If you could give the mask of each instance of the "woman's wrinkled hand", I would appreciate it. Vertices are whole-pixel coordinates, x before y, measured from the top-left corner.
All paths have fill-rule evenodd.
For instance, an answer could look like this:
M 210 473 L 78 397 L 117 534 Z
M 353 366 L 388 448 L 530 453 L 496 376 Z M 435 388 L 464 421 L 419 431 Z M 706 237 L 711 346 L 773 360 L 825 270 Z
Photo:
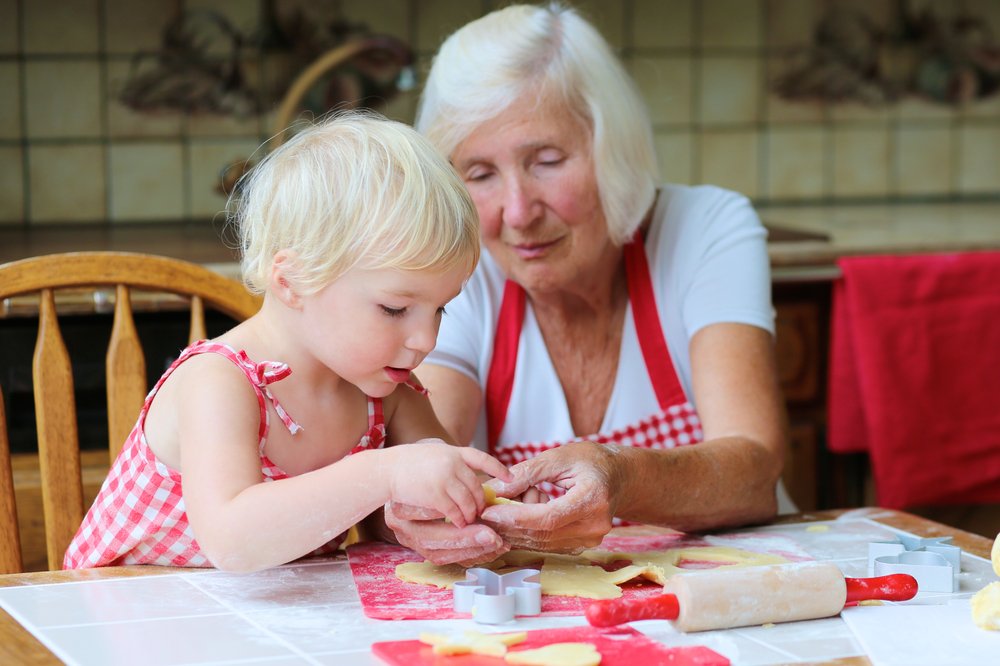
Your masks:
M 505 504 L 486 507 L 480 520 L 493 528 L 511 548 L 551 552 L 572 553 L 598 545 L 611 528 L 617 502 L 615 493 L 621 473 L 616 448 L 589 442 L 578 442 L 546 451 L 510 468 L 515 480 L 507 483 L 494 481 L 490 484 L 503 496 L 517 496 L 538 483 L 546 481 L 568 490 L 565 495 L 545 503 L 531 504 Z
M 438 565 L 457 563 L 468 567 L 491 561 L 508 551 L 509 547 L 491 527 L 480 523 L 472 523 L 460 528 L 451 523 L 444 522 L 440 513 L 406 504 L 391 502 L 385 506 L 384 515 L 386 525 L 393 531 L 399 544 L 415 551 L 426 559 Z

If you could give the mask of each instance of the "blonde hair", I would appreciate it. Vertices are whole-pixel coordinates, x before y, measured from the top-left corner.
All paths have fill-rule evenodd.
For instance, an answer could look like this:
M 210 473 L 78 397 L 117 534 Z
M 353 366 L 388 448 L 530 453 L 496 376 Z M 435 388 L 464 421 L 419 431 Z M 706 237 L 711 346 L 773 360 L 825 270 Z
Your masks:
M 545 6 L 514 5 L 491 13 L 460 28 L 445 41 L 437 52 L 421 98 L 415 125 L 447 156 L 483 122 L 494 118 L 520 98 L 555 99 L 584 120 L 592 131 L 592 150 L 598 188 L 611 239 L 619 245 L 630 238 L 653 201 L 659 177 L 651 123 L 641 97 L 630 77 L 599 32 L 574 10 L 556 3 Z
M 478 215 L 470 196 L 452 167 L 426 139 L 406 125 L 369 112 L 340 112 L 306 128 L 264 158 L 245 178 L 227 208 L 237 227 L 241 244 L 243 281 L 253 293 L 265 292 L 273 260 L 278 251 L 288 250 L 293 254 L 289 277 L 303 294 L 315 293 L 361 262 L 370 269 L 447 270 L 464 264 L 470 275 L 479 259 Z

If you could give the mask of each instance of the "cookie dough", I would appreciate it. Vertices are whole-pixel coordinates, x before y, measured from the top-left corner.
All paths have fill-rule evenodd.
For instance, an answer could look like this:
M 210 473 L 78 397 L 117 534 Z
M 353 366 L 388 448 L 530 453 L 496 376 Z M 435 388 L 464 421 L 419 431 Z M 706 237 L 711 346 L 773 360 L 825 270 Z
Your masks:
M 595 550 L 586 551 L 578 556 L 528 551 L 510 551 L 497 560 L 480 566 L 503 573 L 507 570 L 540 565 L 542 594 L 601 599 L 621 597 L 620 584 L 641 577 L 662 585 L 673 575 L 688 570 L 677 566 L 681 561 L 693 561 L 722 563 L 716 569 L 786 563 L 786 558 L 729 547 L 713 546 L 630 553 Z M 465 568 L 455 564 L 438 566 L 430 562 L 410 562 L 396 566 L 396 576 L 404 582 L 429 585 L 444 589 L 450 588 L 456 582 L 466 579 Z M 614 571 L 607 571 L 598 564 L 609 565 L 622 561 L 629 564 Z
M 524 666 L 597 666 L 601 661 L 601 655 L 596 649 L 594 645 L 589 643 L 557 643 L 534 649 L 507 653 L 504 660 L 508 663 Z
M 995 631 L 1000 631 L 1000 582 L 993 582 L 976 593 L 971 600 L 971 610 L 974 623 L 980 628 Z
M 1000 534 L 999 532 L 991 550 L 991 559 L 993 570 L 1000 577 Z
M 521 632 L 497 634 L 485 634 L 468 629 L 462 636 L 454 637 L 430 633 L 421 633 L 418 640 L 433 647 L 434 654 L 447 655 L 477 654 L 488 656 L 501 657 L 505 655 L 508 647 L 523 642 L 527 636 L 526 632 Z

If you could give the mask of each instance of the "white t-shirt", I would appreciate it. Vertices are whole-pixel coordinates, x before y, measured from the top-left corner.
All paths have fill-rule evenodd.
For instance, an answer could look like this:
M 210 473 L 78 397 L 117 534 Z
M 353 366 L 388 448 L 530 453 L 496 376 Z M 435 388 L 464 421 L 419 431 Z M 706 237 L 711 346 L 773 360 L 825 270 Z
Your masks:
M 660 320 L 676 371 L 688 398 L 693 404 L 689 340 L 700 329 L 713 323 L 730 322 L 754 325 L 774 333 L 774 318 L 765 230 L 747 197 L 712 186 L 663 186 L 645 244 Z M 566 401 L 529 301 L 519 342 L 514 384 L 505 424 L 499 436 L 500 443 L 566 441 L 575 438 Z M 506 278 L 491 256 L 486 252 L 464 291 L 446 307 L 436 347 L 425 361 L 454 369 L 475 380 L 484 390 L 493 352 L 493 341 Z M 600 432 L 605 432 L 632 424 L 660 410 L 638 342 L 630 303 L 626 313 L 617 376 Z M 481 412 L 473 445 L 486 450 L 485 410 Z

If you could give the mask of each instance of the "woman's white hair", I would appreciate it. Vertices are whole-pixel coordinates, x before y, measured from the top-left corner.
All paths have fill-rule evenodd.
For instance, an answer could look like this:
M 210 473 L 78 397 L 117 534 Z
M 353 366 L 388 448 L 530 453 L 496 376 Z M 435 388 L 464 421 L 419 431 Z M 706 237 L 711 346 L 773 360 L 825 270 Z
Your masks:
M 471 274 L 479 258 L 478 213 L 463 183 L 441 153 L 425 138 L 410 127 L 373 113 L 340 112 L 304 129 L 268 155 L 248 173 L 227 208 L 237 226 L 241 243 L 243 279 L 249 289 L 259 294 L 266 289 L 274 256 L 283 249 L 292 252 L 290 278 L 303 294 L 315 293 L 361 262 L 368 268 L 396 268 L 405 270 L 448 269 L 463 264 Z
M 629 240 L 652 203 L 659 178 L 651 124 L 644 103 L 634 83 L 599 32 L 574 10 L 554 2 L 545 6 L 515 5 L 491 13 L 460 28 L 443 43 L 434 60 L 417 112 L 415 126 L 447 156 L 484 121 L 491 120 L 520 98 L 553 99 L 563 102 L 591 128 L 595 175 L 611 239 L 619 245 Z

